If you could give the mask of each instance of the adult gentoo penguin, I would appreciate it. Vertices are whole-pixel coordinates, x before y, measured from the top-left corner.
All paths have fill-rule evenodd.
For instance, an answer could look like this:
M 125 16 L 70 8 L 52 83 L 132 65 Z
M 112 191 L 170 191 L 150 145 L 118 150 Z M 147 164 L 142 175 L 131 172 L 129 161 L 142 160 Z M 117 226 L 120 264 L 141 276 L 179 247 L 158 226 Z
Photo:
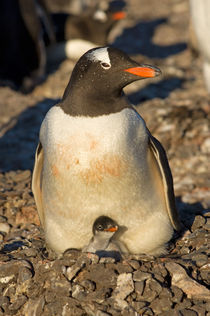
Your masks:
M 165 244 L 171 237 L 174 229 L 179 229 L 179 221 L 174 200 L 173 182 L 165 151 L 161 145 L 150 133 L 143 119 L 130 104 L 124 95 L 122 89 L 127 85 L 134 81 L 145 78 L 154 77 L 160 74 L 160 70 L 152 66 L 139 64 L 131 59 L 124 53 L 116 48 L 106 47 L 91 49 L 81 57 L 75 66 L 61 102 L 49 110 L 41 126 L 40 133 L 40 142 L 37 148 L 32 183 L 32 187 L 41 222 L 44 229 L 47 243 L 55 252 L 60 253 L 69 248 L 83 248 L 91 236 L 92 224 L 96 218 L 102 215 L 109 216 L 121 225 L 128 229 L 118 238 L 128 249 L 129 253 L 144 253 L 158 255 L 165 252 Z

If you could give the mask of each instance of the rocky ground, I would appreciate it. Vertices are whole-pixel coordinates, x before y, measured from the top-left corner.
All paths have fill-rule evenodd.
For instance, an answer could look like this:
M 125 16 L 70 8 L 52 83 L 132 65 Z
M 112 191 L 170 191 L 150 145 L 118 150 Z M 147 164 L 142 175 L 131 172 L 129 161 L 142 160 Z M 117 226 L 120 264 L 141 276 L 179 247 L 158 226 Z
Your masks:
M 150 130 L 162 143 L 166 149 L 173 174 L 177 204 L 182 224 L 182 233 L 175 235 L 169 246 L 169 255 L 159 258 L 143 256 L 127 256 L 117 263 L 113 258 L 100 258 L 94 254 L 84 254 L 78 251 L 68 251 L 60 258 L 54 259 L 48 255 L 31 191 L 31 173 L 40 124 L 47 110 L 60 99 L 67 83 L 74 64 L 72 61 L 64 61 L 57 68 L 50 66 L 50 72 L 45 82 L 28 95 L 24 95 L 7 87 L 0 88 L 0 170 L 0 294 L 0 315 L 77 315 L 92 315 L 97 316 L 114 315 L 178 315 L 183 316 L 210 315 L 210 262 L 209 258 L 210 240 L 210 163 L 210 98 L 205 89 L 201 71 L 202 58 L 194 56 L 188 45 L 189 6 L 187 0 L 130 0 L 127 20 L 121 23 L 115 42 L 116 46 L 126 51 L 137 60 L 157 65 L 162 69 L 162 77 L 154 80 L 138 82 L 126 88 L 126 92 L 146 121 Z

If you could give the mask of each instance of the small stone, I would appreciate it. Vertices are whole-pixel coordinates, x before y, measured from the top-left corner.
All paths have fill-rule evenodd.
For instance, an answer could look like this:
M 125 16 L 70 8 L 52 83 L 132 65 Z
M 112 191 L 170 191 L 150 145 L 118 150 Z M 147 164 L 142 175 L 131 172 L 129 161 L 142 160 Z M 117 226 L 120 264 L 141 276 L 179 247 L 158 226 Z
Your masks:
M 149 273 L 140 271 L 135 271 L 133 274 L 133 280 L 136 281 L 140 281 L 138 282 L 143 281 L 149 279 L 153 278 L 151 277 L 153 276 Z
M 154 291 L 159 295 L 162 290 L 162 287 L 159 282 L 158 282 L 154 279 L 150 279 L 148 283 L 151 290 Z
M 189 298 L 193 298 L 205 300 L 209 300 L 210 296 L 210 290 L 209 290 L 205 287 L 189 277 L 184 269 L 180 265 L 173 262 L 171 262 L 166 264 L 166 267 L 172 276 L 172 285 L 174 285 L 182 289 L 182 290 Z
M 134 282 L 135 292 L 139 295 L 141 296 L 143 293 L 144 288 L 145 284 L 144 286 L 144 281 L 139 281 L 141 282 L 138 281 L 136 282 Z
M 168 298 L 165 297 L 161 299 L 159 298 L 157 298 L 151 302 L 150 306 L 155 314 L 155 315 L 159 314 L 164 311 L 169 311 L 171 307 L 173 304 L 173 302 Z
M 138 316 L 137 312 L 131 307 L 133 306 L 129 306 L 125 308 L 121 313 L 122 316 Z
M 7 223 L 0 223 L 0 231 L 4 233 L 8 234 L 10 230 L 10 225 Z
M 86 264 L 85 262 L 85 258 L 82 256 L 80 256 L 77 261 L 73 266 L 69 267 L 68 267 L 65 269 L 63 269 L 65 275 L 70 282 L 73 278 L 75 278 L 79 271 L 83 269 L 84 268 Z
M 191 309 L 182 309 L 184 310 L 180 310 L 180 312 L 181 316 L 198 316 L 197 312 Z
M 27 257 L 36 257 L 37 255 L 37 250 L 33 248 L 26 248 L 28 249 L 24 249 L 23 252 Z
M 149 287 L 150 282 L 150 278 L 149 280 L 146 280 L 146 284 L 144 289 L 143 294 L 142 296 L 137 296 L 137 300 L 139 301 L 143 301 L 141 300 L 151 302 L 157 297 L 157 293 L 155 291 L 151 290 L 150 285 Z
M 22 296 L 17 296 L 16 300 L 11 305 L 10 303 L 9 310 L 15 311 L 13 310 L 18 310 L 20 307 L 24 305 L 27 300 L 27 297 L 24 295 L 20 295 Z
M 93 253 L 88 253 L 87 255 L 89 259 L 90 259 L 92 264 L 97 264 L 99 261 L 99 256 L 97 254 Z
M 117 285 L 113 292 L 112 297 L 116 302 L 118 306 L 122 309 L 123 309 L 128 305 L 126 301 L 124 301 L 127 296 L 131 293 L 132 293 L 134 289 L 134 285 L 131 273 L 122 273 L 124 274 L 120 274 L 117 279 Z
M 191 308 L 191 310 L 195 311 L 199 316 L 205 316 L 206 311 L 205 308 L 205 307 L 197 305 L 193 305 Z
M 139 312 L 140 314 L 140 315 L 144 316 L 148 315 L 146 316 L 153 316 L 154 314 L 151 308 L 147 307 L 142 308 Z
M 85 293 L 84 289 L 81 285 L 77 284 L 75 284 L 72 288 L 72 297 L 77 299 L 78 300 L 84 300 L 87 294 Z
M 18 283 L 22 283 L 26 281 L 27 280 L 31 279 L 33 275 L 31 271 L 30 269 L 29 271 L 29 269 L 25 267 L 21 267 L 19 271 L 18 280 L 17 279 Z
M 90 280 L 85 280 L 87 279 L 83 280 L 83 281 L 79 283 L 89 292 L 95 291 L 96 286 L 94 282 Z
M 102 257 L 101 259 L 100 257 L 99 263 L 103 264 L 106 263 L 115 263 L 116 261 L 116 259 L 111 257 Z
M 106 312 L 99 310 L 97 310 L 95 315 L 98 316 L 110 316 L 110 314 Z
M 16 222 L 15 220 L 16 225 L 31 223 L 35 223 L 34 224 L 39 226 L 40 224 L 40 222 L 37 210 L 36 210 L 35 206 L 23 206 L 20 211 L 16 214 Z
M 28 315 L 28 316 L 32 315 L 34 316 L 38 316 L 42 315 L 42 312 L 45 304 L 45 300 L 43 296 L 42 296 L 35 299 L 30 299 L 25 303 L 23 311 L 23 315 Z
M 130 260 L 128 261 L 129 265 L 131 265 L 132 268 L 136 270 L 138 270 L 140 267 L 140 263 L 136 260 Z
M 197 229 L 204 226 L 204 225 L 206 221 L 204 217 L 200 215 L 197 215 L 195 218 L 195 219 L 191 227 L 191 231 L 193 232 Z
M 203 266 L 204 265 L 208 262 L 208 256 L 204 254 L 200 253 L 202 254 L 197 253 L 193 255 L 192 256 L 192 260 L 195 261 L 196 265 L 199 267 Z
M 6 311 L 8 309 L 10 301 L 8 296 L 0 296 L 0 305 L 3 309 L 4 310 Z
M 183 297 L 183 293 L 181 289 L 176 286 L 171 286 L 171 291 L 172 289 L 173 296 L 172 298 L 173 302 L 177 303 L 181 302 L 181 301 Z
M 136 311 L 138 311 L 144 307 L 148 304 L 146 301 L 132 301 L 131 304 Z

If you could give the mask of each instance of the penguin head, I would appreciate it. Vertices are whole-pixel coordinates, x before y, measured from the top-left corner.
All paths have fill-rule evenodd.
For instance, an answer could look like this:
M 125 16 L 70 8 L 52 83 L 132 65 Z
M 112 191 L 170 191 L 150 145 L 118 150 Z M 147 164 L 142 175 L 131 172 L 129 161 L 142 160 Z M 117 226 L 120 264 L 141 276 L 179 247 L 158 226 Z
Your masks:
M 111 47 L 99 47 L 87 51 L 78 61 L 74 68 L 68 85 L 64 93 L 63 100 L 64 103 L 71 103 L 75 108 L 75 105 L 79 107 L 83 104 L 83 109 L 78 109 L 82 114 L 82 110 L 87 110 L 88 107 L 92 110 L 93 116 L 97 111 L 97 107 L 99 104 L 104 108 L 99 114 L 106 114 L 111 112 L 110 104 L 115 104 L 115 112 L 123 108 L 120 108 L 122 103 L 119 103 L 119 99 L 123 94 L 122 89 L 129 84 L 137 80 L 148 78 L 152 78 L 158 76 L 161 72 L 158 68 L 153 66 L 140 64 L 133 60 L 126 54 L 117 48 Z M 108 104 L 109 110 L 106 111 Z
M 109 217 L 105 216 L 99 216 L 95 221 L 93 225 L 93 234 L 94 236 L 98 235 L 99 236 L 103 236 L 106 238 L 111 238 L 115 233 L 118 229 L 118 225 L 117 224 L 114 220 Z
M 98 91 L 106 93 L 113 91 L 120 91 L 127 85 L 137 80 L 156 77 L 162 72 L 156 67 L 153 66 L 140 64 L 133 60 L 126 54 L 120 50 L 116 48 L 112 47 L 101 47 L 92 49 L 87 52 L 80 58 L 75 67 L 72 74 L 71 80 L 73 84 L 81 82 L 85 84 L 86 89 L 94 91 Z

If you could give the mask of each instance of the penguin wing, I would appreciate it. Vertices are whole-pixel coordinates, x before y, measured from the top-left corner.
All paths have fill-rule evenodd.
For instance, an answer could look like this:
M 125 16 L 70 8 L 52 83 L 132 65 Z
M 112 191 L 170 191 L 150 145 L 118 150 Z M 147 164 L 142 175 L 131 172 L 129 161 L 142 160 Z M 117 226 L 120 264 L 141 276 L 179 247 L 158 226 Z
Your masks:
M 42 199 L 42 178 L 41 180 L 42 174 L 43 162 L 44 158 L 44 154 L 43 149 L 41 143 L 39 143 L 37 147 L 35 157 L 35 161 L 33 173 L 32 178 L 32 190 L 37 208 L 41 224 L 44 225 L 44 213 Z
M 180 225 L 178 213 L 176 208 L 174 191 L 173 184 L 173 180 L 166 153 L 163 147 L 159 141 L 154 137 L 151 135 L 149 131 L 148 130 L 149 136 L 149 148 L 151 152 L 151 156 L 155 165 L 155 160 L 159 168 L 160 174 L 161 174 L 165 197 L 168 214 L 169 217 L 174 228 L 174 229 L 178 230 L 180 229 Z

